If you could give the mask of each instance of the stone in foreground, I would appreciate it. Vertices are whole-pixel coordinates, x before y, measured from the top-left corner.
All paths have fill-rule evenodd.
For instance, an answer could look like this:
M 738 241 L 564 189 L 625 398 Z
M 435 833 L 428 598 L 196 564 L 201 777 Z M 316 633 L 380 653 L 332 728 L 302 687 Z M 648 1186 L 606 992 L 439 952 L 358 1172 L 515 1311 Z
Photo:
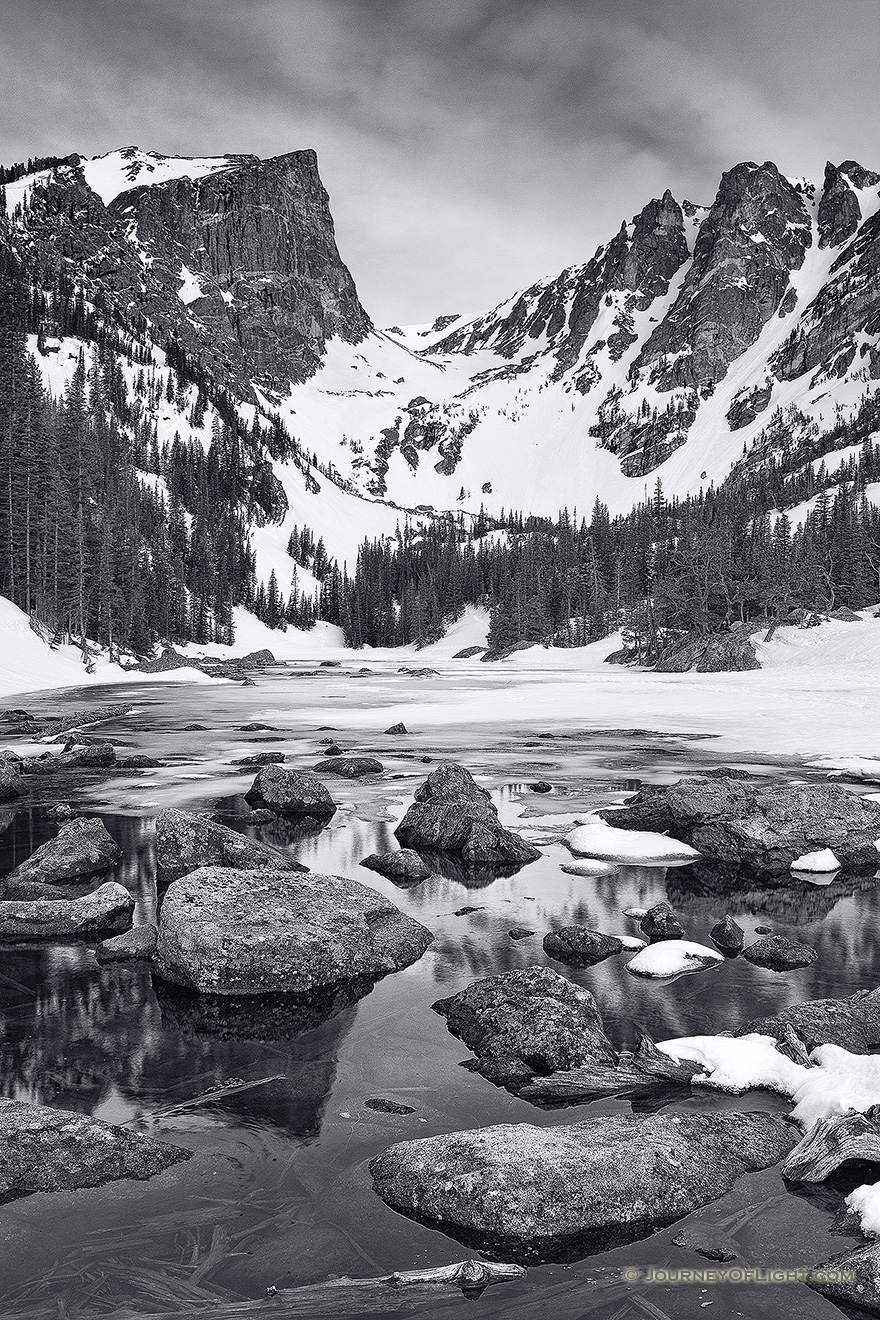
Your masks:
M 160 978 L 202 994 L 233 996 L 281 994 L 307 994 L 317 988 L 361 978 L 374 980 L 417 961 L 433 941 L 433 934 L 373 889 L 339 877 L 308 874 L 293 879 L 288 872 L 242 871 L 207 866 L 171 883 L 160 911 L 158 940 L 152 968 Z
M 9 881 L 32 881 L 54 884 L 78 882 L 112 869 L 121 858 L 121 850 L 99 819 L 80 817 L 63 824 L 56 837 L 46 842 L 29 858 L 18 866 L 8 877 Z
M 84 1115 L 21 1101 L 2 1099 L 0 1103 L 0 1200 L 37 1192 L 54 1192 L 101 1186 L 122 1179 L 145 1180 L 190 1157 L 192 1152 Z
M 260 769 L 251 788 L 245 796 L 248 802 L 265 806 L 281 816 L 299 818 L 303 817 L 321 821 L 327 821 L 336 812 L 336 806 L 324 784 L 313 774 L 300 772 L 279 765 L 271 765 Z
M 526 1124 L 504 1125 L 443 1135 L 393 1145 L 369 1164 L 376 1192 L 389 1206 L 488 1254 L 524 1263 L 578 1259 L 593 1251 L 646 1236 L 657 1227 L 673 1222 L 725 1195 L 743 1174 L 768 1168 L 783 1158 L 798 1140 L 798 1128 L 787 1118 L 772 1114 L 706 1111 L 690 1113 L 663 1113 L 642 1117 L 625 1114 L 604 1115 L 575 1125 L 541 1128 Z
M 432 772 L 415 794 L 415 800 L 394 832 L 401 844 L 420 851 L 444 854 L 459 858 L 467 865 L 516 869 L 541 857 L 538 849 L 501 825 L 489 794 L 475 782 L 467 770 L 455 763 L 445 763 Z
M 0 938 L 32 940 L 76 937 L 89 938 L 101 933 L 118 932 L 130 928 L 135 901 L 125 887 L 115 882 L 106 882 L 93 892 L 73 899 L 62 898 L 27 901 L 0 901 Z
M 401 849 L 367 857 L 361 861 L 360 865 L 384 876 L 396 884 L 403 886 L 419 883 L 430 877 L 431 870 L 417 853 L 410 849 Z
M 875 869 L 880 861 L 876 840 L 880 839 L 880 804 L 864 800 L 838 785 L 793 785 L 720 777 L 683 780 L 674 785 L 642 789 L 621 808 L 607 814 L 615 828 L 667 832 L 697 849 L 704 858 L 732 868 L 741 867 L 766 875 L 788 875 L 794 862 L 812 853 L 830 849 L 843 866 Z
M 548 967 L 534 966 L 473 981 L 465 990 L 435 1003 L 432 1008 L 446 1018 L 449 1030 L 477 1055 L 477 1069 L 486 1079 L 515 1092 L 537 1075 L 545 1075 L 590 1064 L 614 1065 L 618 1057 L 603 1031 L 600 1013 L 592 994 Z
M 880 1241 L 872 1241 L 832 1258 L 815 1267 L 811 1274 L 809 1286 L 819 1293 L 835 1302 L 842 1303 L 853 1309 L 855 1315 L 880 1315 Z
M 159 812 L 156 824 L 156 844 L 157 878 L 162 883 L 167 883 L 204 866 L 217 866 L 239 870 L 305 871 L 304 867 L 295 860 L 208 818 L 169 808 Z

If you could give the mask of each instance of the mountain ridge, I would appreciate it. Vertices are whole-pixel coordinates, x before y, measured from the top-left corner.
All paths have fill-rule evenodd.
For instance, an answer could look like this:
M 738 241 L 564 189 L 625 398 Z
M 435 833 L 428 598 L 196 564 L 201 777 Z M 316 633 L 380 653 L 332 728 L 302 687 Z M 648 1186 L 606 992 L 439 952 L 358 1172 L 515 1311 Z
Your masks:
M 880 253 L 880 176 L 852 161 L 827 166 L 822 185 L 782 175 L 773 163 L 742 162 L 725 173 L 710 206 L 677 201 L 669 190 L 649 202 L 587 261 L 536 283 L 478 317 L 441 315 L 427 328 L 376 330 L 340 254 L 314 151 L 290 152 L 263 162 L 252 156 L 170 157 L 130 147 L 87 161 L 79 157 L 6 184 L 6 237 L 40 283 L 64 274 L 86 302 L 159 362 L 199 372 L 208 389 L 228 393 L 245 416 L 277 419 L 307 457 L 305 463 L 266 454 L 287 497 L 288 513 L 265 559 L 284 570 L 282 545 L 289 524 L 318 526 L 338 554 L 353 554 L 351 530 L 333 540 L 333 519 L 315 515 L 331 484 L 349 519 L 393 532 L 393 513 L 514 508 L 545 515 L 600 499 L 615 514 L 630 509 L 659 478 L 670 495 L 681 497 L 725 476 L 779 414 L 797 413 L 797 425 L 829 431 L 841 408 L 852 414 L 880 375 L 876 274 Z M 52 329 L 51 295 L 45 300 L 43 340 Z M 189 442 L 195 435 L 181 416 L 179 432 Z

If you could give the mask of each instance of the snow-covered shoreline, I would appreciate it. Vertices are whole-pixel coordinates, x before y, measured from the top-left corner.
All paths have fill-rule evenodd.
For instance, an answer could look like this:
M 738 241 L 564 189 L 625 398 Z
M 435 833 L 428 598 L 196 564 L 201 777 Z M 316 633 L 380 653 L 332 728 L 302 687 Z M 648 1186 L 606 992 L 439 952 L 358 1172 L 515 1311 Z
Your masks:
M 242 610 L 234 646 L 180 647 L 184 655 L 224 658 L 268 646 L 280 662 L 316 664 L 327 658 L 392 674 L 405 665 L 435 668 L 440 676 L 404 690 L 399 704 L 383 705 L 383 716 L 428 728 L 452 725 L 537 724 L 561 722 L 585 727 L 644 728 L 675 735 L 712 739 L 718 751 L 819 761 L 828 772 L 862 760 L 874 768 L 880 746 L 880 620 L 867 610 L 859 623 L 830 621 L 811 629 L 780 628 L 770 643 L 755 641 L 762 668 L 747 673 L 661 674 L 605 665 L 604 658 L 620 645 L 616 635 L 582 648 L 568 650 L 533 647 L 498 663 L 452 659 L 459 650 L 485 643 L 486 615 L 470 608 L 441 641 L 426 648 L 346 650 L 338 630 L 324 623 L 311 632 L 273 632 Z M 92 674 L 86 673 L 77 647 L 51 648 L 29 628 L 27 617 L 8 601 L 0 600 L 0 698 L 6 701 L 45 691 L 138 682 L 225 683 L 189 668 L 151 675 L 124 671 L 100 657 Z M 370 701 L 351 705 L 345 714 L 349 728 L 368 727 L 375 718 Z

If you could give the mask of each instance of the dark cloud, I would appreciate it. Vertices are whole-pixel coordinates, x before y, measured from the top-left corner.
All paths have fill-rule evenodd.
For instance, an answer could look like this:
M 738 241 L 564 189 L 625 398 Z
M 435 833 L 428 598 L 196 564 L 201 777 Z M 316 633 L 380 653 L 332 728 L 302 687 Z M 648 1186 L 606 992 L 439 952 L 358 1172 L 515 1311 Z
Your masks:
M 74 149 L 91 155 L 130 142 L 181 155 L 249 151 L 264 155 L 314 145 L 333 203 L 341 246 L 369 309 L 379 322 L 428 319 L 446 310 L 481 310 L 539 276 L 585 258 L 651 196 L 670 186 L 676 195 L 711 201 L 721 172 L 741 159 L 774 159 L 786 173 L 820 175 L 826 158 L 877 161 L 878 111 L 874 91 L 880 42 L 880 3 L 872 0 L 613 0 L 5 0 L 0 59 L 6 111 L 0 129 L 0 156 L 5 160 Z

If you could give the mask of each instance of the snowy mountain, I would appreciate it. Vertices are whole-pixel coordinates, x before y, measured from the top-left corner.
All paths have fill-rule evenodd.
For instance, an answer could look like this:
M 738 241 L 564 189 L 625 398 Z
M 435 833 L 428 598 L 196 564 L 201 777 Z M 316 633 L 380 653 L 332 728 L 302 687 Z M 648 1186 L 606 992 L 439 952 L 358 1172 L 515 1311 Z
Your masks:
M 356 347 L 332 343 L 320 372 L 292 392 L 284 412 L 357 488 L 408 504 L 519 509 L 551 515 L 566 504 L 588 511 L 597 495 L 616 512 L 626 512 L 660 478 L 667 495 L 682 496 L 724 476 L 768 426 L 823 433 L 877 389 L 880 367 L 878 268 L 880 260 L 880 176 L 848 162 L 827 168 L 823 187 L 783 177 L 773 164 L 741 164 L 724 176 L 711 207 L 679 203 L 668 193 L 648 205 L 588 262 L 533 286 L 477 319 L 442 317 L 431 326 L 372 332 Z
M 406 511 L 512 509 L 554 515 L 563 505 L 587 512 L 598 496 L 615 512 L 626 512 L 660 479 L 667 496 L 684 495 L 723 478 L 747 450 L 760 462 L 801 434 L 810 436 L 809 462 L 822 452 L 821 435 L 856 409 L 880 378 L 880 176 L 852 162 L 827 167 L 822 185 L 784 177 L 773 164 L 740 164 L 724 175 L 711 206 L 697 206 L 667 194 L 649 203 L 587 262 L 538 283 L 476 319 L 445 314 L 429 325 L 375 330 L 336 247 L 332 218 L 313 152 L 303 150 L 263 162 L 249 155 L 187 160 L 129 148 L 87 161 L 76 156 L 7 180 L 0 241 L 21 260 L 32 289 L 33 344 L 46 381 L 60 395 L 95 324 L 109 331 L 130 392 L 145 361 L 155 384 L 152 413 L 157 439 L 209 444 L 215 404 L 226 400 L 265 437 L 272 426 L 289 434 L 294 447 L 265 444 L 262 456 L 278 483 L 277 522 L 261 517 L 253 525 L 259 571 L 289 582 L 288 534 L 292 527 L 310 526 L 334 554 L 351 559 L 362 537 L 391 533 Z M 208 402 L 204 416 L 193 421 L 194 381 Z

